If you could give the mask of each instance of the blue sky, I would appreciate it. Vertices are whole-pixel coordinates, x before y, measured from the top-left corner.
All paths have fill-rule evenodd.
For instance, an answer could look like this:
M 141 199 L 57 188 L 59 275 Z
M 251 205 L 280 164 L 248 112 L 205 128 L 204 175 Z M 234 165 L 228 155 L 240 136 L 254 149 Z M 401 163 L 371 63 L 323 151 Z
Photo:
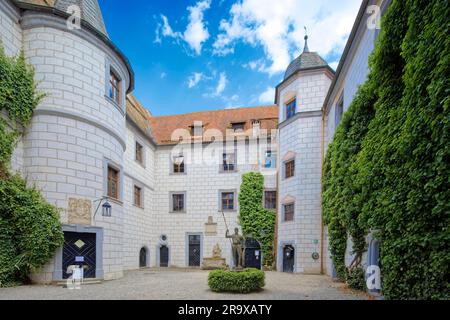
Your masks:
M 196 0 L 176 1 L 134 0 L 130 1 L 116 0 L 99 0 L 109 35 L 130 60 L 136 75 L 136 87 L 134 93 L 138 100 L 156 116 L 226 108 L 273 104 L 274 88 L 282 79 L 287 66 L 303 49 L 304 25 L 308 28 L 310 51 L 316 51 L 329 62 L 332 67 L 336 67 L 362 0 L 276 0 Z

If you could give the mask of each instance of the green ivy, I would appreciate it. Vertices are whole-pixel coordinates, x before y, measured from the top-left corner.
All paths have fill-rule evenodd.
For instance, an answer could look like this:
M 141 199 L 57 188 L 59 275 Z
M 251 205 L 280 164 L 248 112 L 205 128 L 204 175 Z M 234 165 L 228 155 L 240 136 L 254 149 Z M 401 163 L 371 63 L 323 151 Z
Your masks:
M 375 231 L 376 237 L 381 240 L 380 253 L 383 282 L 383 295 L 388 299 L 449 299 L 450 255 L 448 251 L 450 218 L 450 124 L 449 102 L 450 46 L 448 17 L 450 13 L 450 3 L 444 0 L 393 0 L 382 20 L 382 29 L 370 61 L 370 73 L 367 81 L 359 90 L 343 119 L 327 152 L 324 168 L 324 192 L 323 203 L 324 219 L 329 229 L 331 251 L 337 271 L 343 273 L 350 286 L 359 287 L 362 282 L 358 263 L 353 264 L 348 271 L 344 261 L 347 236 L 358 240 L 354 250 L 358 254 L 364 251 L 365 242 L 361 241 L 369 231 Z
M 263 208 L 264 178 L 261 173 L 254 172 L 250 172 L 243 175 L 239 196 L 239 201 L 240 213 L 239 218 L 244 234 L 251 235 L 261 243 L 263 256 L 263 264 L 266 266 L 272 266 L 274 260 L 273 253 L 273 248 L 275 228 L 275 222 L 276 214 L 269 210 Z
M 22 129 L 30 123 L 33 111 L 44 96 L 36 92 L 33 69 L 25 63 L 23 53 L 17 58 L 7 57 L 0 46 L 0 143 L 0 287 L 15 285 L 27 280 L 29 273 L 45 265 L 53 256 L 57 248 L 63 244 L 63 235 L 57 209 L 45 201 L 36 188 L 28 188 L 23 178 L 18 175 L 12 175 L 9 171 L 11 157 Z

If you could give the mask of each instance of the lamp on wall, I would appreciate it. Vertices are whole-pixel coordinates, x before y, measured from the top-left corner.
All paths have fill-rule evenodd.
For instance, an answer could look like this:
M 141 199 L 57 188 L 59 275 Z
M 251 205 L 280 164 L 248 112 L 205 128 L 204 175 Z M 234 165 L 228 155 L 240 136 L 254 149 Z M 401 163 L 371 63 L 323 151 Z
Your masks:
M 106 201 L 102 206 L 102 216 L 107 217 L 111 217 L 112 215 L 112 207 L 109 203 L 109 202 Z
M 108 196 L 107 198 L 106 196 L 99 199 L 93 201 L 95 204 L 95 202 L 99 202 L 99 203 L 96 210 L 94 214 L 94 219 L 96 215 L 101 205 L 102 207 L 102 216 L 107 217 L 111 217 L 112 215 L 112 207 L 108 201 L 107 202 Z M 104 201 L 105 201 L 103 204 L 102 206 L 102 203 Z

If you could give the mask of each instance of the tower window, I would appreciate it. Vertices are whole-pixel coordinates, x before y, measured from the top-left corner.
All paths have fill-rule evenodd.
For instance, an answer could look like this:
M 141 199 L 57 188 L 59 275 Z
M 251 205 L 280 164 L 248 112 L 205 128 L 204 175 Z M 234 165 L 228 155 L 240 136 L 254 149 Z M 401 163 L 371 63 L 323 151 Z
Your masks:
M 292 117 L 296 114 L 296 99 L 293 99 L 293 100 L 286 104 L 286 120 L 291 118 Z
M 120 91 L 121 81 L 113 71 L 110 72 L 109 91 L 109 98 L 110 98 L 119 105 L 121 105 L 121 93 Z

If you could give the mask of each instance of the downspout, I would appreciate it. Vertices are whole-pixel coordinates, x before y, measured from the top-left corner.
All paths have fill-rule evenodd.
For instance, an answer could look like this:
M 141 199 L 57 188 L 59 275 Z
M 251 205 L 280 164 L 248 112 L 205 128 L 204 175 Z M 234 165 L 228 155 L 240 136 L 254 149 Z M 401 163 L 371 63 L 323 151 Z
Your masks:
M 325 116 L 323 108 L 322 109 L 322 123 L 321 150 L 321 187 L 320 198 L 321 206 L 320 213 L 321 235 L 320 250 L 321 264 L 320 268 L 321 274 L 324 274 L 324 234 L 323 213 L 323 207 L 322 203 L 323 193 L 323 174 L 324 154 L 325 150 L 324 149 L 324 144 L 325 122 Z

